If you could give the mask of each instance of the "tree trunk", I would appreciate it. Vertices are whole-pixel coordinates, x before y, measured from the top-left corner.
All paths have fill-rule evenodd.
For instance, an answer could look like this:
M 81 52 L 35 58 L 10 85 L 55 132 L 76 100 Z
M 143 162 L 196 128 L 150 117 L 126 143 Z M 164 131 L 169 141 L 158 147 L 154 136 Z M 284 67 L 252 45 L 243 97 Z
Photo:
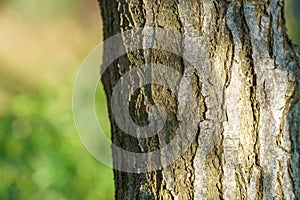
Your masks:
M 286 34 L 282 0 L 247 1 L 246 0 L 226 1 L 205 0 L 201 1 L 191 0 L 99 0 L 102 14 L 105 40 L 117 33 L 141 27 L 158 27 L 183 33 L 186 37 L 182 39 L 181 46 L 177 47 L 182 54 L 181 56 L 157 48 L 131 51 L 115 60 L 102 78 L 109 105 L 113 143 L 125 150 L 140 153 L 154 151 L 169 143 L 175 136 L 181 122 L 196 124 L 196 128 L 192 126 L 185 129 L 184 134 L 196 136 L 185 152 L 174 163 L 157 170 L 142 171 L 133 173 L 114 169 L 116 199 L 229 199 L 300 199 L 300 193 L 300 135 L 300 94 L 299 85 L 300 75 L 299 60 L 293 45 Z M 120 97 L 120 101 L 128 102 L 130 115 L 134 122 L 141 126 L 149 124 L 150 108 L 154 104 L 163 106 L 167 117 L 165 125 L 156 136 L 143 138 L 130 135 L 121 129 L 114 118 L 113 108 L 110 103 L 114 87 L 125 73 L 150 62 L 168 66 L 177 71 L 185 77 L 189 77 L 190 83 L 178 79 L 178 90 L 174 92 L 160 84 L 147 84 L 134 91 L 130 97 Z M 130 165 L 123 156 L 113 152 L 114 166 Z M 109 54 L 110 48 L 105 46 L 104 55 Z M 187 114 L 186 122 L 180 118 L 182 114 Z M 139 82 L 144 77 L 140 76 L 132 81 Z M 124 37 L 124 46 L 130 37 Z M 162 80 L 168 85 L 173 84 L 166 80 Z M 195 71 L 188 70 L 192 64 Z M 127 131 L 136 131 L 127 126 Z M 154 72 L 150 71 L 154 82 Z M 167 79 L 162 73 L 160 78 Z M 160 157 L 160 162 L 164 162 L 164 158 Z M 190 57 L 189 62 L 183 57 Z M 192 91 L 186 93 L 181 91 Z

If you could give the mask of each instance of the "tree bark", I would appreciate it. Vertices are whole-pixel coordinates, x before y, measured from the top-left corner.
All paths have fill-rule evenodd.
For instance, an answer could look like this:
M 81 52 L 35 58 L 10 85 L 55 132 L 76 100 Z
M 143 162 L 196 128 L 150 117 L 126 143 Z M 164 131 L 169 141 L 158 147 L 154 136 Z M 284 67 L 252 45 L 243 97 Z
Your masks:
M 113 88 L 124 74 L 138 66 L 151 62 L 168 65 L 185 76 L 187 67 L 191 64 L 204 73 L 205 79 L 195 72 L 190 72 L 191 83 L 179 83 L 182 89 L 191 87 L 197 98 L 185 96 L 187 104 L 182 112 L 188 113 L 197 110 L 197 114 L 192 117 L 197 123 L 197 129 L 189 129 L 197 136 L 185 153 L 177 160 L 169 166 L 159 170 L 143 173 L 131 173 L 114 170 L 116 199 L 239 199 L 300 199 L 300 135 L 300 85 L 300 63 L 294 47 L 286 33 L 283 0 L 246 1 L 248 0 L 224 1 L 206 0 L 201 1 L 191 0 L 99 0 L 103 21 L 104 39 L 108 38 L 120 32 L 141 27 L 158 27 L 179 32 L 194 37 L 206 54 L 197 56 L 197 50 L 184 38 L 179 49 L 185 55 L 193 58 L 192 64 L 170 52 L 154 49 L 129 52 L 116 60 L 104 74 L 102 80 L 105 88 L 109 106 L 112 134 L 112 142 L 123 149 L 135 152 L 147 152 L 156 150 L 174 138 L 179 121 L 179 104 L 173 93 L 161 85 L 146 85 L 135 91 L 130 98 L 123 100 L 129 102 L 129 109 L 132 119 L 139 125 L 148 124 L 149 107 L 154 104 L 163 105 L 167 115 L 167 121 L 162 131 L 163 136 L 157 136 L 146 138 L 136 138 L 121 131 L 114 119 L 110 102 Z M 120 156 L 114 155 L 114 165 L 120 164 Z M 104 54 L 110 51 L 106 47 Z

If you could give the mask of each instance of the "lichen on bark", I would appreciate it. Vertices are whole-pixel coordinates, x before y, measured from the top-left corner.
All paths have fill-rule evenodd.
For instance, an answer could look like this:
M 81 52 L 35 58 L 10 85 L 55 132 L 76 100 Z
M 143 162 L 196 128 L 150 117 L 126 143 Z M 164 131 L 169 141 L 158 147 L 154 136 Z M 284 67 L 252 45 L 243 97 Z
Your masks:
M 300 135 L 300 112 L 300 69 L 299 58 L 293 45 L 286 33 L 282 0 L 248 1 L 247 0 L 225 1 L 206 0 L 202 1 L 190 0 L 99 0 L 104 26 L 104 37 L 107 38 L 119 32 L 141 27 L 158 27 L 177 31 L 186 35 L 178 49 L 185 56 L 193 58 L 190 63 L 170 52 L 153 49 L 134 51 L 130 52 L 116 60 L 102 78 L 109 103 L 113 87 L 126 72 L 146 63 L 153 62 L 169 66 L 186 76 L 191 77 L 189 85 L 179 79 L 181 91 L 190 86 L 196 94 L 196 98 L 185 97 L 189 104 L 180 112 L 189 112 L 194 109 L 198 109 L 198 113 L 194 118 L 198 124 L 195 140 L 184 154 L 173 164 L 163 169 L 146 173 L 127 173 L 114 170 L 116 193 L 116 199 L 263 199 L 298 199 L 300 194 Z M 164 128 L 163 136 L 157 136 L 146 139 L 138 139 L 123 133 L 111 117 L 112 137 L 113 143 L 123 148 L 136 152 L 152 151 L 171 141 L 178 127 L 180 104 L 171 92 L 160 85 L 148 85 L 135 92 L 131 99 L 123 99 L 130 102 L 130 111 L 135 122 L 139 124 L 146 124 L 150 114 L 148 108 L 153 104 L 163 105 L 168 115 L 167 124 Z M 189 65 L 194 65 L 195 71 L 187 71 Z

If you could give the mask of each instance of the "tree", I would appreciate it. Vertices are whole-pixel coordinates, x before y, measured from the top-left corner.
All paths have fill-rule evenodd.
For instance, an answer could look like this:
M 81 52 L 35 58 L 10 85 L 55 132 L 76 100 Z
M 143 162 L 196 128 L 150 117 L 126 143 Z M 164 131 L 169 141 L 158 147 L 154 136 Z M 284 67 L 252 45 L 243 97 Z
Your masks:
M 299 88 L 300 78 L 299 60 L 295 49 L 286 32 L 284 17 L 284 5 L 282 0 L 258 1 L 217 1 L 211 0 L 207 1 L 161 0 L 152 1 L 124 0 L 99 0 L 103 21 L 104 39 L 109 38 L 115 34 L 136 28 L 155 27 L 177 31 L 185 35 L 178 48 L 184 56 L 176 55 L 168 51 L 156 49 L 133 50 L 115 60 L 113 64 L 106 70 L 102 78 L 109 104 L 113 143 L 123 149 L 134 152 L 153 152 L 174 139 L 181 120 L 179 116 L 183 113 L 194 113 L 192 117 L 188 116 L 186 123 L 190 120 L 197 123 L 197 128 L 187 129 L 181 137 L 192 134 L 195 138 L 186 151 L 172 164 L 161 169 L 138 173 L 132 173 L 120 170 L 114 170 L 116 194 L 116 199 L 296 199 L 300 197 L 300 159 L 299 154 L 300 134 L 300 92 Z M 188 74 L 190 83 L 179 82 L 179 88 L 193 92 L 179 97 L 186 102 L 184 108 L 180 107 L 177 96 L 162 84 L 147 84 L 135 90 L 131 96 L 126 99 L 120 97 L 120 101 L 128 101 L 130 115 L 135 123 L 141 126 L 149 125 L 150 107 L 155 104 L 163 105 L 167 118 L 164 126 L 158 135 L 146 138 L 140 138 L 129 135 L 120 128 L 113 116 L 113 108 L 110 103 L 114 87 L 125 73 L 149 62 L 166 65 L 177 71 L 184 76 Z M 114 166 L 125 165 L 127 159 L 113 152 Z M 136 39 L 127 35 L 124 39 L 125 47 L 127 40 Z M 192 72 L 188 70 L 191 65 L 197 70 Z M 131 81 L 141 81 L 143 75 Z M 105 47 L 104 53 L 109 53 L 109 47 Z M 185 55 L 192 59 L 188 61 L 184 58 Z M 196 40 L 191 43 L 187 38 Z M 159 158 L 163 163 L 165 158 Z

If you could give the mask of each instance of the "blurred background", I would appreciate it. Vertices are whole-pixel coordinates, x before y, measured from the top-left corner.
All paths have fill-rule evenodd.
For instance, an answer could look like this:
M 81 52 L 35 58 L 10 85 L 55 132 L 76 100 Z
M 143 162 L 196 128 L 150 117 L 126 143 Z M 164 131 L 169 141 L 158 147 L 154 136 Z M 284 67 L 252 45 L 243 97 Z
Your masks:
M 77 71 L 86 56 L 101 40 L 102 36 L 101 20 L 97 0 L 0 0 L 0 142 L 0 200 L 17 199 L 23 200 L 32 199 L 49 199 L 53 200 L 68 199 L 93 199 L 106 200 L 113 199 L 113 175 L 112 170 L 102 165 L 87 152 L 81 143 L 76 131 L 72 116 L 72 90 Z M 108 118 L 104 93 L 100 92 L 97 96 L 99 104 L 99 111 L 98 116 L 104 125 L 103 129 L 108 135 L 109 131 Z
M 88 54 L 101 40 L 101 20 L 97 0 L 48 0 L 44 1 L 36 0 L 0 0 L 0 138 L 0 200 L 13 199 L 56 199 L 89 199 L 108 200 L 113 199 L 113 177 L 112 170 L 104 166 L 92 157 L 85 149 L 81 143 L 74 126 L 72 115 L 72 89 L 76 74 L 83 60 Z M 300 1 L 294 0 L 286 0 L 286 17 L 289 34 L 294 43 L 300 44 Z M 98 117 L 106 134 L 109 135 L 109 127 L 106 102 L 102 89 L 97 95 Z

